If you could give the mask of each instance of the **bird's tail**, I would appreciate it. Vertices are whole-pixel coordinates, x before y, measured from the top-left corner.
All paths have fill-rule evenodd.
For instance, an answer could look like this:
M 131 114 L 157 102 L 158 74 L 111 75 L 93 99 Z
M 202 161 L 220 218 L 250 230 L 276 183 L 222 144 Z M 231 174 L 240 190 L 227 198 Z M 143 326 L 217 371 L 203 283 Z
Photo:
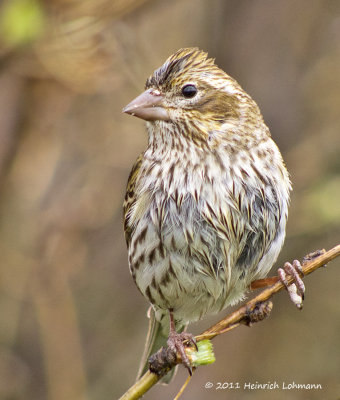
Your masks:
M 159 322 L 156 318 L 154 309 L 151 306 L 148 312 L 149 322 L 149 326 L 146 341 L 142 358 L 140 363 L 139 370 L 137 376 L 137 380 L 147 371 L 149 366 L 148 361 L 149 357 L 153 354 L 157 352 L 161 347 L 166 347 L 169 331 L 169 319 L 168 315 L 164 316 Z M 175 375 L 177 367 L 175 367 L 166 375 L 159 382 L 166 384 L 170 383 L 172 379 Z M 176 321 L 176 331 L 179 333 L 185 330 L 186 326 L 182 324 L 178 324 Z

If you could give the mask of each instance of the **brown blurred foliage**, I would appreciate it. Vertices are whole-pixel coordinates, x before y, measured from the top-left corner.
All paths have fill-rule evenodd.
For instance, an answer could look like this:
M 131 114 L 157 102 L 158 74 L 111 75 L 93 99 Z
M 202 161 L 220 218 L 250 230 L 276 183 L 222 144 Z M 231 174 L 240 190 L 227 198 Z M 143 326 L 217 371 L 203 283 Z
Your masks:
M 285 157 L 294 185 L 286 243 L 279 262 L 301 257 L 314 249 L 331 247 L 339 242 L 340 156 L 340 3 L 336 0 L 255 0 L 82 0 L 6 0 L 0 4 L 0 255 L 1 259 L 0 302 L 0 399 L 116 399 L 134 380 L 146 333 L 146 300 L 141 297 L 129 276 L 122 224 L 121 207 L 129 168 L 147 141 L 142 121 L 121 114 L 122 107 L 142 90 L 146 77 L 179 47 L 197 46 L 209 52 L 221 67 L 238 80 L 259 104 L 270 128 Z M 243 328 L 215 340 L 216 364 L 199 369 L 182 399 L 284 399 L 305 399 L 336 398 L 340 392 L 340 365 L 339 344 L 340 318 L 339 261 L 334 261 L 326 271 L 317 272 L 306 279 L 307 290 L 304 310 L 300 313 L 289 304 L 288 296 L 278 296 L 270 319 L 251 329 Z M 206 382 L 289 382 L 322 384 L 322 391 L 228 391 L 203 388 Z M 146 399 L 172 398 L 186 375 L 181 370 L 173 386 L 152 388 Z M 194 334 L 217 318 L 212 318 L 192 327 Z

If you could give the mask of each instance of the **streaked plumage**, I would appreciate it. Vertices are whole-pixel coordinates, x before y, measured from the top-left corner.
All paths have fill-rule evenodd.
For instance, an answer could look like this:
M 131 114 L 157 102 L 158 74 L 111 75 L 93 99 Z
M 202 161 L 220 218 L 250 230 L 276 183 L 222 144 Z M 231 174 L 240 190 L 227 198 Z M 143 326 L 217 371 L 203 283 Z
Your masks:
M 257 105 L 238 83 L 217 67 L 207 54 L 195 48 L 180 50 L 169 58 L 146 82 L 146 94 L 153 102 L 145 115 L 146 105 L 141 112 L 134 101 L 124 110 L 147 120 L 148 147 L 138 158 L 129 177 L 124 208 L 125 232 L 128 249 L 130 270 L 137 287 L 152 305 L 158 321 L 172 309 L 175 320 L 181 325 L 200 319 L 207 314 L 215 313 L 241 300 L 253 280 L 265 277 L 277 258 L 284 240 L 290 189 L 290 181 L 280 153 L 272 139 Z M 191 96 L 195 91 L 191 86 L 183 92 L 183 86 L 193 85 L 198 91 L 191 97 L 185 97 L 183 93 Z

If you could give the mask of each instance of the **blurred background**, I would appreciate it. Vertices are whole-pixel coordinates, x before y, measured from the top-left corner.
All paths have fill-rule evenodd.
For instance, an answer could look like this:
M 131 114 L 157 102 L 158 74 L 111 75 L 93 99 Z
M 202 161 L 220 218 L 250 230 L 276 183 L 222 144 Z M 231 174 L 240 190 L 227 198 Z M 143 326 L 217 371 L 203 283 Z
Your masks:
M 146 78 L 180 47 L 195 46 L 202 48 L 256 100 L 286 161 L 294 185 L 286 242 L 276 266 L 320 248 L 329 249 L 340 242 L 340 219 L 340 2 L 336 0 L 173 0 L 3 0 L 0 4 L 0 393 L 0 399 L 97 400 L 118 398 L 134 381 L 147 330 L 147 303 L 137 290 L 129 274 L 122 224 L 122 204 L 129 170 L 137 156 L 145 147 L 147 138 L 143 121 L 121 114 L 121 108 L 142 91 Z M 339 399 L 340 261 L 336 260 L 326 268 L 306 277 L 306 297 L 303 311 L 296 310 L 284 292 L 275 297 L 272 315 L 268 320 L 251 328 L 243 327 L 214 340 L 217 363 L 197 370 L 182 399 Z M 217 382 L 264 383 L 269 381 L 322 384 L 322 391 L 215 390 Z M 170 387 L 157 386 L 146 395 L 146 399 L 173 398 L 187 375 L 181 367 L 174 383 Z M 218 320 L 216 316 L 193 325 L 190 330 L 196 334 Z M 214 383 L 214 389 L 203 388 L 207 381 Z

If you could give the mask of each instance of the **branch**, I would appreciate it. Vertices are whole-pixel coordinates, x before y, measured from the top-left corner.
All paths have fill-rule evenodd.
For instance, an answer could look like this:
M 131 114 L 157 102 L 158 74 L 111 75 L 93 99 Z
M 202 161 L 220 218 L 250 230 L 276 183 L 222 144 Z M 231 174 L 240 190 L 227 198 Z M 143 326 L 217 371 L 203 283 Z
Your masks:
M 261 293 L 208 329 L 196 337 L 197 342 L 206 339 L 211 339 L 218 335 L 226 332 L 243 324 L 249 324 L 249 312 L 253 311 L 259 304 L 266 302 L 275 294 L 286 287 L 279 280 L 275 283 L 261 292 Z M 164 371 L 157 371 L 157 374 L 153 372 L 147 371 L 122 397 L 118 400 L 137 400 L 149 390 L 153 386 L 157 383 L 162 376 L 169 371 L 169 362 L 167 362 L 167 369 Z M 340 245 L 338 245 L 327 251 L 324 250 L 313 253 L 305 257 L 302 266 L 304 275 L 309 275 L 317 269 L 325 265 L 340 255 Z M 293 282 L 293 277 L 287 275 L 287 281 L 289 284 Z M 170 368 L 172 368 L 181 361 L 177 359 Z M 167 350 L 163 348 L 155 354 L 159 354 L 162 350 L 165 354 Z

